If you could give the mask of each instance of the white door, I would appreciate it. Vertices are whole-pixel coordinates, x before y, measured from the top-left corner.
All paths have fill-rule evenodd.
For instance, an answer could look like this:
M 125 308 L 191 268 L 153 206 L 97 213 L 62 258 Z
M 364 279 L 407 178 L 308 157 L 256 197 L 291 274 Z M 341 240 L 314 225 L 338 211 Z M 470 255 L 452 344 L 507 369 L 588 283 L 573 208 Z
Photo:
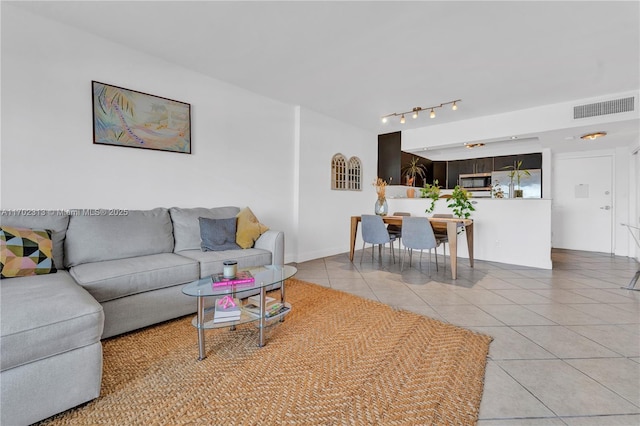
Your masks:
M 612 253 L 612 237 L 613 201 L 612 186 L 613 156 L 593 156 L 591 157 L 555 157 L 552 178 L 552 190 L 553 194 L 552 209 L 552 247 L 577 250 Z

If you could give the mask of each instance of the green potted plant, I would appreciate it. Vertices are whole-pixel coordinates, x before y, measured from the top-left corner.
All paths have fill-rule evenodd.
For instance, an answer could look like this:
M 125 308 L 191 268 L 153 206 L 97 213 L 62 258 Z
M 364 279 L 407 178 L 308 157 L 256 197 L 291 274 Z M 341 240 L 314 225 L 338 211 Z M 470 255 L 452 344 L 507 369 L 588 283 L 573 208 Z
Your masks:
M 523 198 L 523 191 L 520 187 L 520 181 L 523 176 L 531 176 L 529 171 L 525 169 L 523 170 L 521 169 L 522 165 L 522 159 L 511 166 L 506 166 L 502 169 L 510 169 L 509 175 L 510 181 L 510 185 L 513 194 L 513 198 Z M 516 186 L 514 186 L 514 179 L 516 182 Z
M 414 156 L 409 163 L 408 162 L 402 170 L 403 175 L 407 175 L 407 185 L 413 187 L 415 183 L 416 176 L 420 176 L 424 179 L 426 171 L 426 166 L 419 163 L 419 157 Z M 410 187 L 407 191 L 407 195 L 410 199 L 415 197 L 415 189 Z
M 455 217 L 467 219 L 475 209 L 469 200 L 470 194 L 464 189 L 457 185 L 454 189 L 448 201 L 447 207 L 451 208 L 453 212 Z
M 425 210 L 426 213 L 430 213 L 434 211 L 436 201 L 440 198 L 440 188 L 441 188 L 438 184 L 437 178 L 433 183 L 434 184 L 425 183 L 423 188 L 420 189 L 421 193 L 421 198 L 430 198 L 431 202 L 430 206 Z

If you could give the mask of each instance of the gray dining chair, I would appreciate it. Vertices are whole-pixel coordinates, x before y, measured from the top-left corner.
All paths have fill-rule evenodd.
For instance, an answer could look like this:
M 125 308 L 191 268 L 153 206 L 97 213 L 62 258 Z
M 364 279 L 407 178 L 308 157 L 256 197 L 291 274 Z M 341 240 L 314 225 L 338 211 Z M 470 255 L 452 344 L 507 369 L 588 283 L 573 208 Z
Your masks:
M 375 245 L 378 245 L 379 253 L 379 260 L 382 261 L 382 248 L 386 243 L 390 243 L 394 264 L 395 262 L 395 255 L 393 243 L 396 239 L 396 236 L 389 233 L 381 217 L 377 215 L 362 215 L 361 218 L 362 230 L 363 246 L 360 263 L 362 263 L 366 243 L 372 244 L 372 263 L 374 258 L 374 249 Z
M 398 246 L 400 250 L 401 248 L 402 226 L 398 225 L 391 224 L 387 226 L 387 229 L 389 233 L 395 235 L 398 241 Z M 407 212 L 395 212 L 394 211 L 393 216 L 411 216 L 411 213 Z
M 402 243 L 409 253 L 409 266 L 411 266 L 412 255 L 413 249 L 420 250 L 420 263 L 422 256 L 422 250 L 429 250 L 429 277 L 431 274 L 431 249 L 436 249 L 438 245 L 433 229 L 427 217 L 405 217 L 403 220 L 403 234 Z M 403 251 L 401 266 L 401 272 L 403 269 L 405 256 Z M 438 271 L 437 254 L 436 256 L 436 267 Z

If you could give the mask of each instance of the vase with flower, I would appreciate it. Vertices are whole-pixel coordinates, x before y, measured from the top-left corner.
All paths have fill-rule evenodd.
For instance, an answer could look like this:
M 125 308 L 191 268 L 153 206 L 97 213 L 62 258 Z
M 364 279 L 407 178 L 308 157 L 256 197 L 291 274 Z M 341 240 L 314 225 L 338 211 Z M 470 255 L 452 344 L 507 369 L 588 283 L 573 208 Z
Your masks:
M 375 187 L 377 195 L 377 198 L 374 209 L 376 215 L 385 216 L 388 214 L 388 205 L 386 199 L 386 189 L 387 183 L 382 178 L 377 177 L 373 184 Z

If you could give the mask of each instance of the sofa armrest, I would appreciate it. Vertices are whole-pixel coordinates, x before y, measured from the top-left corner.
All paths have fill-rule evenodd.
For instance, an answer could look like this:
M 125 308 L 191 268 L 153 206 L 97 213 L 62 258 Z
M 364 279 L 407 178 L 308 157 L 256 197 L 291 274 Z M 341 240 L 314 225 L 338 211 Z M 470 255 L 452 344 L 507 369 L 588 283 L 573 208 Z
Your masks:
M 272 254 L 272 264 L 277 265 L 284 265 L 284 232 L 272 230 L 268 230 L 259 237 L 256 241 L 254 247 L 270 251 Z

